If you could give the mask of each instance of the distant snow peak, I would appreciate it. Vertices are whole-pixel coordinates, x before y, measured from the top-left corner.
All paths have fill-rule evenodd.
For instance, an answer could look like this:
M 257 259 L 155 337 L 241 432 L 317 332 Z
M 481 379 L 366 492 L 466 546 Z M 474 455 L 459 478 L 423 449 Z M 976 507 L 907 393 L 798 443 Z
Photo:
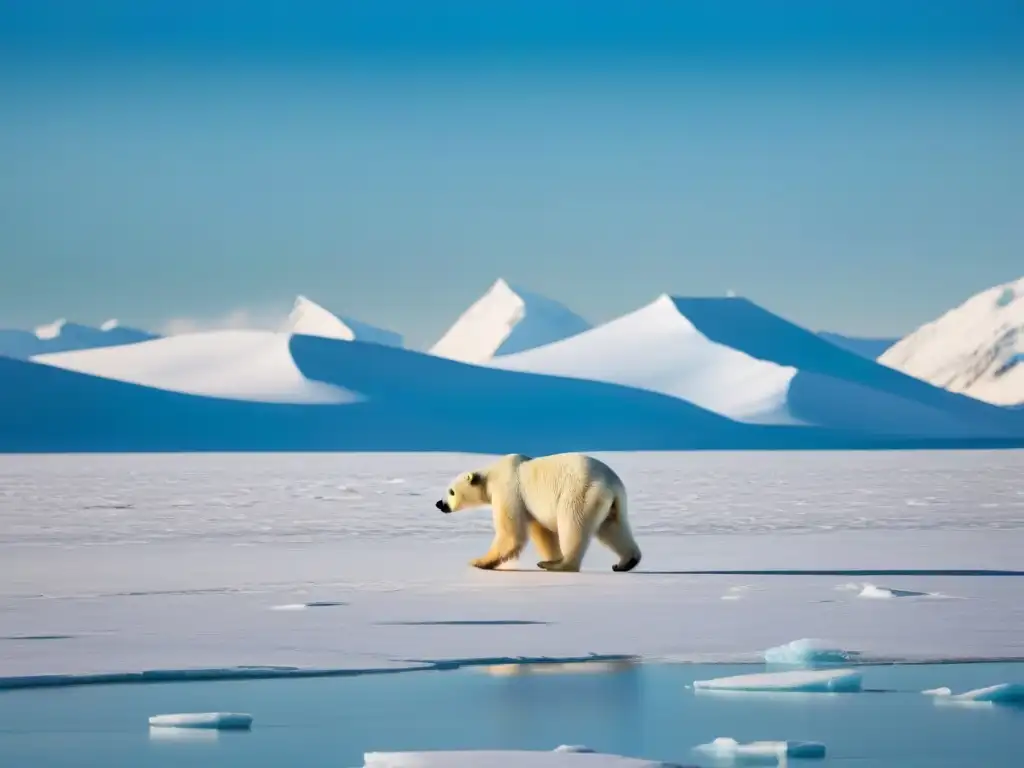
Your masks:
M 589 323 L 558 302 L 509 284 L 506 280 L 499 278 L 486 292 L 465 311 L 430 350 L 430 354 L 470 363 L 483 363 L 494 357 L 518 353 L 575 336 L 592 328 Z
M 63 318 L 59 318 L 51 323 L 38 326 L 34 329 L 34 333 L 37 338 L 43 340 L 48 340 L 57 338 L 60 334 L 67 321 Z
M 997 286 L 978 293 L 933 321 L 922 326 L 890 348 L 879 359 L 880 363 L 940 387 L 998 405 L 1012 405 L 1024 403 L 1024 316 L 1024 302 L 1018 300 L 1024 293 L 1024 277 L 1013 282 Z
M 348 341 L 369 342 L 389 346 L 400 347 L 404 345 L 403 337 L 399 334 L 348 318 L 344 318 L 335 314 L 303 295 L 297 296 L 283 329 L 285 333 L 309 335 Z

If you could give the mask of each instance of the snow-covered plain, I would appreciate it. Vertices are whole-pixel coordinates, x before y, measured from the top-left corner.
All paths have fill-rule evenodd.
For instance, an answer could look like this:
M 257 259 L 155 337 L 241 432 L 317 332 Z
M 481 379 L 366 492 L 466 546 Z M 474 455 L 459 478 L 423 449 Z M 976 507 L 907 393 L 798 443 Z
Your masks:
M 237 454 L 4 456 L 0 461 L 0 687 L 63 683 L 71 676 L 112 674 L 114 680 L 388 670 L 546 659 L 746 660 L 764 663 L 765 651 L 805 637 L 855 653 L 863 661 L 1024 658 L 1024 491 L 1020 488 L 1024 451 L 993 452 L 733 453 L 601 454 L 622 474 L 631 492 L 631 515 L 645 559 L 633 574 L 612 573 L 613 556 L 595 544 L 578 575 L 540 572 L 531 549 L 508 571 L 482 572 L 466 565 L 489 544 L 489 514 L 441 515 L 432 505 L 451 477 L 488 459 L 455 454 Z M 861 598 L 864 582 L 892 592 L 890 600 Z

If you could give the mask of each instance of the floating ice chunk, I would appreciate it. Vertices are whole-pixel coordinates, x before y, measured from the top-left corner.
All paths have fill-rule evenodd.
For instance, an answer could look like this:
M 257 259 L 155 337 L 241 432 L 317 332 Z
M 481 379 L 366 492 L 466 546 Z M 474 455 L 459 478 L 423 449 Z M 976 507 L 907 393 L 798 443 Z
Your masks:
M 799 666 L 812 666 L 816 664 L 847 664 L 860 655 L 858 651 L 847 651 L 821 640 L 809 638 L 803 638 L 775 647 L 767 649 L 764 653 L 765 661 L 770 664 L 779 664 Z
M 1024 684 L 1008 683 L 1003 683 L 982 688 L 970 690 L 963 693 L 954 695 L 948 687 L 937 688 L 923 691 L 922 694 L 931 695 L 951 702 L 964 703 L 979 703 L 1018 706 L 1024 706 Z
M 417 752 L 372 752 L 364 754 L 364 768 L 684 768 L 675 764 L 590 752 L 572 752 L 560 748 L 554 751 L 498 750 L 437 751 Z
M 342 602 L 330 601 L 314 601 L 310 602 L 304 603 L 287 604 L 272 606 L 271 610 L 286 611 L 305 610 L 311 608 L 336 607 L 346 605 Z
M 969 691 L 953 696 L 957 699 L 1004 704 L 1019 704 L 1024 705 L 1024 684 L 1003 683 Z
M 254 718 L 249 714 L 235 713 L 209 712 L 211 713 L 189 713 L 157 715 L 149 718 L 149 726 L 154 727 L 183 728 L 201 728 L 222 730 L 249 729 Z
M 904 590 L 885 587 L 865 583 L 857 597 L 871 599 L 887 599 L 903 597 L 929 597 L 934 596 L 930 593 L 908 590 Z
M 593 753 L 596 751 L 583 745 L 560 745 L 553 750 L 554 752 L 569 753 Z
M 861 690 L 861 672 L 849 669 L 839 670 L 806 670 L 733 676 L 693 682 L 694 689 L 742 691 L 755 692 L 765 691 L 776 692 L 853 692 Z
M 825 745 L 817 742 L 791 741 L 757 741 L 744 744 L 728 737 L 720 737 L 708 744 L 699 745 L 695 749 L 720 759 L 728 759 L 736 762 L 777 764 L 786 758 L 815 759 L 824 758 L 826 751 Z

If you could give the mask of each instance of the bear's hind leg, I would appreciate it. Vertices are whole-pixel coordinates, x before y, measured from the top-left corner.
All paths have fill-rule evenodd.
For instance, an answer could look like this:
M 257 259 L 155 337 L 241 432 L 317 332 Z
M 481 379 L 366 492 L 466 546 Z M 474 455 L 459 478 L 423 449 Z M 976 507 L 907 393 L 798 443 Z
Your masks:
M 543 568 L 547 565 L 551 565 L 560 561 L 562 557 L 557 534 L 547 529 L 532 519 L 528 527 L 530 539 L 536 548 L 541 558 L 538 566 Z
M 628 572 L 637 566 L 641 559 L 641 552 L 633 537 L 628 523 L 622 517 L 614 512 L 598 527 L 596 534 L 597 539 L 619 557 L 619 562 L 612 566 L 613 571 L 620 572 Z
M 546 570 L 555 571 L 578 572 L 593 535 L 596 521 L 604 517 L 603 510 L 594 510 L 590 504 L 610 505 L 610 502 L 597 501 L 589 503 L 580 511 L 573 510 L 558 521 L 558 536 L 562 557 L 560 561 L 549 564 L 543 563 L 539 565 Z

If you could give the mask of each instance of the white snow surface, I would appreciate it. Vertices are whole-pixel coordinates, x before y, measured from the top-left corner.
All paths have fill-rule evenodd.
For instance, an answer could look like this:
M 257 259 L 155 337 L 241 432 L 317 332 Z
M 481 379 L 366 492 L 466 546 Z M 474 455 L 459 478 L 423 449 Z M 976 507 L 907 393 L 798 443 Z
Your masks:
M 282 329 L 284 333 L 309 335 L 341 340 L 366 342 L 403 348 L 403 338 L 400 334 L 349 318 L 336 315 L 303 295 L 299 295 L 294 302 L 293 307 Z
M 143 672 L 161 670 L 168 676 L 287 676 L 333 670 L 410 669 L 483 658 L 495 660 L 488 674 L 504 674 L 509 664 L 528 657 L 556 664 L 573 659 L 628 663 L 629 659 L 764 662 L 765 651 L 802 638 L 826 638 L 837 649 L 854 649 L 860 661 L 1024 658 L 1024 577 L 986 575 L 969 569 L 1019 569 L 1024 543 L 1024 452 L 597 453 L 621 474 L 630 492 L 630 514 L 644 560 L 632 574 L 612 573 L 613 556 L 595 543 L 580 574 L 539 571 L 532 548 L 504 570 L 485 572 L 467 567 L 490 544 L 490 513 L 443 515 L 432 506 L 454 474 L 486 464 L 490 457 L 449 454 L 292 454 L 6 455 L 0 462 L 0 688 L 110 675 L 115 679 L 144 680 Z M 839 586 L 867 578 L 897 589 L 957 595 L 957 600 L 865 600 Z M 740 601 L 719 599 L 736 586 L 751 586 Z M 276 606 L 303 604 L 315 609 L 271 610 Z
M 558 302 L 510 285 L 503 279 L 498 279 L 486 293 L 469 307 L 429 351 L 434 355 L 468 363 L 483 363 L 496 356 L 512 354 L 544 345 L 582 333 L 591 327 L 589 323 Z
M 1024 363 L 1011 364 L 1015 357 L 1024 354 L 1024 277 L 1015 281 L 994 287 L 979 293 L 903 338 L 880 356 L 878 362 L 940 387 L 998 405 L 1016 405 L 1024 402 Z
M 576 752 L 557 749 L 549 752 L 524 750 L 469 750 L 406 752 L 372 752 L 364 754 L 364 768 L 677 768 L 674 764 L 592 752 Z
M 176 335 L 122 346 L 80 350 L 36 356 L 33 361 L 74 371 L 160 389 L 212 397 L 270 402 L 313 403 L 346 403 L 358 401 L 359 396 L 339 387 L 306 379 L 295 365 L 289 349 L 290 335 L 268 331 L 248 330 L 220 330 Z
M 735 349 L 712 341 L 698 331 L 667 295 L 663 295 L 640 309 L 573 337 L 516 354 L 502 356 L 488 362 L 491 367 L 608 382 L 653 391 L 681 398 L 701 407 L 738 420 L 765 423 L 798 423 L 788 412 L 786 401 L 790 383 L 798 369 L 754 358 Z

